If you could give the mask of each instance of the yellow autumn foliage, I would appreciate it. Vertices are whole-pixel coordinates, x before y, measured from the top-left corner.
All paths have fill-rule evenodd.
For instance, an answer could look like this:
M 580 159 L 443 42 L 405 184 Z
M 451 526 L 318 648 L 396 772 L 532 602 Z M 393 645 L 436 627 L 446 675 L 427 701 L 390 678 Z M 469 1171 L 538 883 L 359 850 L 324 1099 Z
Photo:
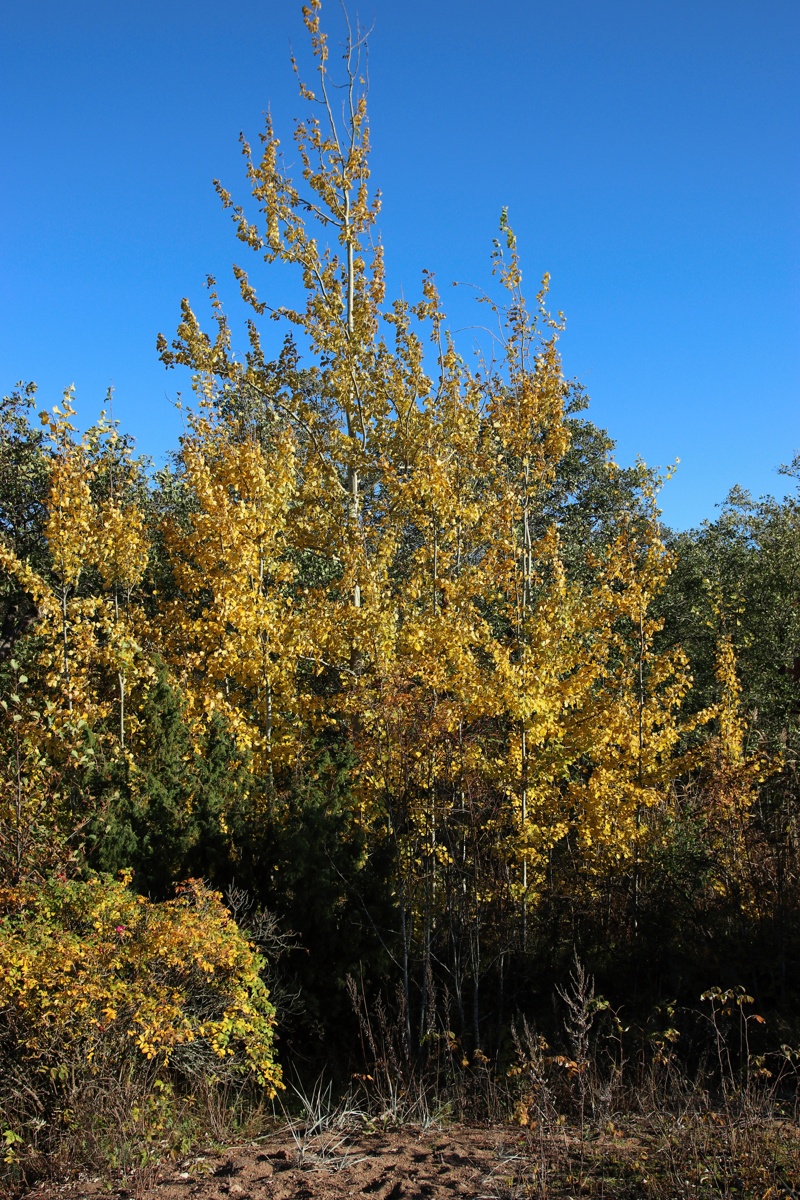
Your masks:
M 82 882 L 55 878 L 40 885 L 27 884 L 0 890 L 0 1060 L 28 1063 L 31 1080 L 41 1075 L 51 1079 L 113 1067 L 122 1072 L 139 1061 L 185 1073 L 253 1075 L 272 1095 L 282 1085 L 273 1054 L 274 1012 L 260 974 L 263 962 L 233 921 L 218 895 L 194 880 L 181 887 L 175 900 L 155 904 L 129 890 L 128 881 L 98 877 Z
M 661 535 L 653 477 L 642 466 L 635 498 L 588 546 L 568 546 L 550 492 L 571 446 L 570 393 L 557 347 L 564 320 L 548 312 L 548 276 L 528 306 L 516 241 L 504 210 L 492 260 L 499 299 L 481 296 L 495 325 L 491 355 L 472 369 L 455 350 L 432 274 L 423 273 L 419 300 L 386 302 L 383 254 L 374 236 L 380 198 L 370 193 L 368 120 L 354 61 L 345 60 L 353 104 L 341 123 L 330 100 L 327 44 L 315 0 L 303 11 L 318 67 L 313 114 L 294 129 L 299 177 L 290 178 L 269 118 L 258 151 L 242 143 L 252 195 L 261 216 L 254 221 L 217 185 L 243 248 L 299 274 L 305 301 L 270 312 L 291 329 L 277 360 L 269 362 L 257 320 L 267 312 L 248 273 L 236 263 L 233 272 L 248 313 L 248 346 L 239 357 L 212 279 L 210 335 L 185 299 L 175 340 L 158 339 L 163 363 L 190 368 L 199 404 L 174 459 L 174 500 L 150 526 L 130 484 L 131 464 L 118 447 L 110 475 L 92 439 L 75 437 L 70 399 L 47 416 L 50 462 L 45 531 L 51 570 L 39 574 L 0 542 L 0 564 L 38 607 L 36 629 L 27 642 L 35 684 L 23 676 L 4 708 L 0 830 L 7 879 L 17 883 L 54 865 L 54 815 L 79 808 L 60 783 L 70 763 L 82 763 L 89 743 L 125 764 L 156 657 L 165 665 L 194 733 L 223 728 L 255 779 L 254 796 L 226 797 L 220 819 L 281 821 L 281 805 L 297 783 L 312 776 L 323 734 L 347 751 L 347 827 L 369 854 L 389 864 L 406 956 L 451 937 L 478 988 L 481 932 L 497 918 L 499 957 L 527 947 L 528 924 L 558 854 L 571 861 L 589 892 L 617 871 L 637 871 L 655 812 L 673 803 L 678 781 L 703 763 L 684 749 L 698 725 L 720 718 L 711 766 L 719 809 L 747 817 L 756 765 L 747 755 L 731 645 L 719 650 L 720 706 L 685 717 L 691 677 L 681 649 L 659 649 L 660 622 L 652 615 L 674 563 Z M 121 913 L 110 934 L 105 914 L 85 937 L 59 925 L 61 909 L 18 911 L 7 919 L 7 937 L 29 947 L 13 968 L 13 1005 L 80 1044 L 92 1062 L 107 1022 L 142 1054 L 173 1063 L 189 1046 L 221 1053 L 249 1036 L 245 998 L 219 1016 L 193 1015 L 178 961 L 190 963 L 189 991 L 219 970 L 227 935 L 218 901 L 194 888 L 172 906 L 151 906 L 103 884 Z M 138 978 L 134 952 L 169 982 L 169 995 L 145 983 L 124 1001 L 120 981 Z M 271 1087 L 269 1038 L 242 1060 Z M 112 901 L 92 882 L 79 902 L 106 914 Z M 186 913 L 209 915 L 207 948 Z M 158 544 L 158 570 L 147 577 L 151 536 Z M 80 999 L 73 986 L 87 963 Z

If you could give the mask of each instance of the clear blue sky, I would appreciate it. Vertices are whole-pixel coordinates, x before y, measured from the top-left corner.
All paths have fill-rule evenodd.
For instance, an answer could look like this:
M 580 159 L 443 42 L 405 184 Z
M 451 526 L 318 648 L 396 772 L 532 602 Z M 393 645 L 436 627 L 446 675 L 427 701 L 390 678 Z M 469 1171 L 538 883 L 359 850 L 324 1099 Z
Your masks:
M 481 319 L 465 291 L 447 287 L 453 279 L 486 285 L 491 242 L 504 204 L 518 236 L 531 297 L 544 270 L 551 272 L 553 306 L 568 315 L 562 346 L 566 373 L 582 380 L 592 397 L 591 416 L 617 439 L 620 462 L 682 463 L 662 497 L 666 520 L 678 528 L 700 523 L 736 482 L 758 493 L 784 491 L 774 469 L 800 449 L 800 5 L 794 0 L 533 0 L 358 0 L 359 16 L 372 30 L 370 60 L 374 180 L 385 196 L 381 223 L 391 289 L 415 298 L 422 267 L 434 270 L 467 353 L 474 337 L 465 327 Z M 5 392 L 20 378 L 37 380 L 47 407 L 74 381 L 81 418 L 90 424 L 112 384 L 115 414 L 157 460 L 176 442 L 181 421 L 169 401 L 186 382 L 157 362 L 155 335 L 174 331 L 183 294 L 201 309 L 205 273 L 217 274 L 227 295 L 231 260 L 246 260 L 210 184 L 216 175 L 242 199 L 246 194 L 237 140 L 240 129 L 255 140 L 268 103 L 286 142 L 301 106 L 288 60 L 290 44 L 304 61 L 306 38 L 296 0 L 241 0 L 230 8 L 208 0 L 114 3 L 14 0 L 0 14 L 1 159 L 0 220 L 0 388 Z M 322 9 L 333 43 L 342 36 L 341 9 L 331 0 Z M 280 303 L 281 293 L 255 274 L 261 296 Z

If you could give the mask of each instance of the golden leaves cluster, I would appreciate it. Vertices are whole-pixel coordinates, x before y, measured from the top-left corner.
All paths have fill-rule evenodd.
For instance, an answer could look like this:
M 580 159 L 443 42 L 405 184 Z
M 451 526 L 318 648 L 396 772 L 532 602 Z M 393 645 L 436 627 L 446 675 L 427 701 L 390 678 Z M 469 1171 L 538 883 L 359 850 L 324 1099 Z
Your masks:
M 137 703 L 131 703 L 131 692 L 146 687 L 154 671 L 143 644 L 144 623 L 132 597 L 145 572 L 150 540 L 131 486 L 136 471 L 113 426 L 103 422 L 89 435 L 76 439 L 70 388 L 60 407 L 41 415 L 49 436 L 49 479 L 44 530 L 50 560 L 49 571 L 36 571 L 7 545 L 0 543 L 0 566 L 36 608 L 38 619 L 19 648 L 25 664 L 12 663 L 17 686 L 5 703 L 0 729 L 0 854 L 11 879 L 47 869 L 50 841 L 64 815 L 70 836 L 85 823 L 88 813 L 75 814 L 68 794 L 71 774 L 88 762 L 90 736 L 113 753 L 121 752 L 137 721 Z
M 0 999 L 5 1014 L 4 1035 L 18 1059 L 30 1062 L 38 1072 L 136 1069 L 137 1060 L 151 1060 L 161 1071 L 191 1046 L 196 1057 L 218 1062 L 217 1073 L 252 1074 L 273 1095 L 283 1084 L 273 1057 L 274 1010 L 260 974 L 263 962 L 232 920 L 219 895 L 194 880 L 183 886 L 176 898 L 156 905 L 128 888 L 130 880 L 95 877 L 84 882 L 53 879 L 43 886 L 25 885 L 0 891 Z
M 290 559 L 289 519 L 295 491 L 294 442 L 289 432 L 280 433 L 268 450 L 207 416 L 197 421 L 182 448 L 182 484 L 190 509 L 187 528 L 166 527 L 165 539 L 180 595 L 162 606 L 162 648 L 189 702 L 189 713 L 207 719 L 215 713 L 222 715 L 242 747 L 254 754 L 256 768 L 268 772 L 292 759 L 297 739 L 296 670 L 308 638 L 293 595 L 294 567 Z
M 549 853 L 570 838 L 592 872 L 629 861 L 647 830 L 646 811 L 666 800 L 686 763 L 679 750 L 690 725 L 680 715 L 691 678 L 681 652 L 657 652 L 652 605 L 670 570 L 647 474 L 642 472 L 642 505 L 576 573 L 567 572 L 556 519 L 544 516 L 547 491 L 569 446 L 568 395 L 557 344 L 564 319 L 547 311 L 547 276 L 529 312 L 516 241 L 504 210 L 492 263 L 504 298 L 483 297 L 496 324 L 492 356 L 472 372 L 447 333 L 433 276 L 424 274 L 420 301 L 384 304 L 383 256 L 372 235 L 380 198 L 369 193 L 369 131 L 358 66 L 360 36 L 348 40 L 341 118 L 333 99 L 327 44 L 315 2 L 304 11 L 318 71 L 314 88 L 300 82 L 311 115 L 294 127 L 300 179 L 290 177 L 270 118 L 262 136 L 260 157 L 243 143 L 255 217 L 217 185 L 241 241 L 262 259 L 298 269 L 306 305 L 272 311 L 297 331 L 311 363 L 303 383 L 294 367 L 277 374 L 265 361 L 256 319 L 267 311 L 243 267 L 233 271 L 251 313 L 249 351 L 235 361 L 216 292 L 211 293 L 217 334 L 203 334 L 186 300 L 176 341 L 159 341 L 163 361 L 195 370 L 205 404 L 259 396 L 274 432 L 250 442 L 234 424 L 198 424 L 183 451 L 184 474 L 197 511 L 170 542 L 182 593 L 167 612 L 171 660 L 200 711 L 221 711 L 270 775 L 303 760 L 311 731 L 328 721 L 347 731 L 357 760 L 353 782 L 359 817 L 373 837 L 395 838 L 399 862 L 428 880 L 479 854 L 492 858 L 495 883 L 472 887 L 535 900 Z M 252 534 L 255 496 L 269 527 Z M 327 679 L 325 695 L 308 683 L 308 670 Z M 251 455 L 264 481 L 251 491 Z
M 506 898 L 534 902 L 553 848 L 570 843 L 592 872 L 630 861 L 647 831 L 646 812 L 666 800 L 687 763 L 680 748 L 692 725 L 680 715 L 691 678 L 680 651 L 658 651 L 653 605 L 671 567 L 644 471 L 638 513 L 621 516 L 605 543 L 568 571 L 557 516 L 547 509 L 548 491 L 569 446 L 568 393 L 557 345 L 564 319 L 547 311 L 547 276 L 528 310 L 516 240 L 504 211 L 492 261 L 503 298 L 484 298 L 496 327 L 491 355 L 471 371 L 448 334 L 434 278 L 425 273 L 419 301 L 385 303 L 382 250 L 374 235 L 380 197 L 370 192 L 369 129 L 360 73 L 361 35 L 349 39 L 340 118 L 316 1 L 304 11 L 316 63 L 315 87 L 300 83 L 311 114 L 294 128 L 300 178 L 290 177 L 269 117 L 257 152 L 242 143 L 254 214 L 217 185 L 243 247 L 299 273 L 306 303 L 268 310 L 243 266 L 233 271 L 248 312 L 248 349 L 238 360 L 214 279 L 209 279 L 213 333 L 206 332 L 186 299 L 175 341 L 158 340 L 163 362 L 190 367 L 201 406 L 176 456 L 183 511 L 166 513 L 160 532 L 169 587 L 156 597 L 147 621 L 147 649 L 166 660 L 198 725 L 221 717 L 269 790 L 306 765 L 319 729 L 334 726 L 353 748 L 355 807 L 368 837 L 395 839 L 398 859 L 432 895 L 444 872 L 466 884 L 471 862 L 492 860 L 486 881 L 468 880 L 476 898 L 504 889 Z M 144 518 L 120 488 L 103 493 L 88 444 L 72 439 L 68 406 L 47 419 L 54 451 L 47 532 L 56 583 L 26 583 L 42 600 L 41 653 L 50 692 L 91 723 L 119 711 L 120 741 L 136 713 L 125 703 L 144 660 L 144 622 L 132 597 L 148 562 Z M 268 312 L 291 330 L 277 360 L 267 362 L 258 321 Z M 722 732 L 730 757 L 738 719 L 733 714 Z M 99 584 L 81 589 L 92 570 Z M 21 582 L 26 564 L 12 564 Z

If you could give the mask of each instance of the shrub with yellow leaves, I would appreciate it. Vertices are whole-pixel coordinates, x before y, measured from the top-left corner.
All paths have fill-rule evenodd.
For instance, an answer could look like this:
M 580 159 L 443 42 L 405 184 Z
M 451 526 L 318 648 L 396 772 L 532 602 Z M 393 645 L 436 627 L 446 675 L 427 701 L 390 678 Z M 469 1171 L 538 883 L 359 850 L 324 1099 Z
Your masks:
M 154 1060 L 179 1072 L 251 1075 L 273 1095 L 280 1085 L 280 1071 L 273 1059 L 274 1010 L 260 975 L 264 962 L 231 918 L 219 895 L 195 880 L 180 887 L 174 900 L 155 904 L 129 890 L 127 878 L 94 877 L 85 882 L 54 878 L 39 887 L 28 885 L 0 891 L 0 1003 L 4 1013 L 0 1027 L 0 1055 L 26 1059 L 40 1075 L 63 1071 L 64 1064 L 82 1062 L 89 1072 L 100 1058 Z
M 129 880 L 98 876 L 81 881 L 52 878 L 40 886 L 29 884 L 0 890 L 0 1102 L 6 1124 L 22 1141 L 17 1154 L 42 1137 L 43 1119 L 56 1130 L 80 1123 L 98 1081 L 125 1081 L 129 1091 L 147 1096 L 191 1082 L 193 1088 L 252 1081 L 271 1098 L 282 1085 L 273 1047 L 274 1010 L 260 973 L 265 963 L 231 917 L 219 895 L 195 880 L 182 886 L 173 900 L 155 904 L 129 889 Z

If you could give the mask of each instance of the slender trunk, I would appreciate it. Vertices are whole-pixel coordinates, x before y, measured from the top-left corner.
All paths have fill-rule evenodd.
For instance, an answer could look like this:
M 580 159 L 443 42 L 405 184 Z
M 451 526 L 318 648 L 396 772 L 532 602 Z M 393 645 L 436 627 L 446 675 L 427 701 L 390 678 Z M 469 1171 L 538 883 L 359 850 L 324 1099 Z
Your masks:
M 120 748 L 124 751 L 125 743 L 125 677 L 122 671 L 118 671 L 117 674 L 119 690 L 119 726 Z M 120 615 L 119 600 L 119 592 L 118 585 L 115 583 L 113 596 L 114 602 L 115 628 L 119 626 Z
M 120 748 L 124 750 L 125 746 L 125 678 L 122 672 L 118 672 L 118 678 L 120 702 L 119 718 L 120 720 Z
M 436 887 L 436 798 L 435 755 L 432 748 L 428 758 L 428 780 L 427 785 L 429 804 L 426 822 L 425 883 L 425 904 L 426 908 L 424 942 L 421 1013 L 420 1022 L 420 1042 L 424 1038 L 426 1031 L 429 994 L 428 981 L 431 974 L 431 947 L 432 927 L 434 919 Z M 436 709 L 437 695 L 434 690 L 431 717 L 432 724 Z
M 458 942 L 456 936 L 457 917 L 452 907 L 449 916 L 449 925 L 452 961 L 452 976 L 459 1022 L 458 1027 L 463 1040 L 466 1030 L 466 1018 L 464 1008 L 464 972 L 461 949 L 462 941 L 460 927 Z
M 16 806 L 15 839 L 15 872 L 13 882 L 19 884 L 21 877 L 21 865 L 24 857 L 23 842 L 23 769 L 20 748 L 20 736 L 18 727 L 15 723 L 15 761 L 16 783 Z
M 639 620 L 638 701 L 638 746 L 637 781 L 639 792 L 637 798 L 635 816 L 636 838 L 634 850 L 633 912 L 633 921 L 634 937 L 638 937 L 640 892 L 640 869 L 639 834 L 642 818 L 641 791 L 643 784 L 644 711 L 645 703 L 644 670 L 645 647 L 644 612 L 640 607 Z
M 474 1050 L 480 1049 L 480 1031 L 479 1027 L 480 1015 L 480 987 L 481 953 L 480 903 L 476 889 L 474 900 L 474 920 L 470 938 L 471 969 L 473 980 L 472 1027 L 473 1041 Z
M 524 660 L 524 650 L 526 639 L 526 630 L 525 625 L 528 608 L 531 602 L 532 549 L 529 516 L 528 480 L 529 467 L 525 467 L 525 490 L 523 504 L 523 570 L 522 611 L 518 637 L 521 656 Z M 526 837 L 528 810 L 528 757 L 526 719 L 523 715 L 521 722 L 521 817 L 523 838 Z M 522 868 L 522 946 L 523 952 L 527 949 L 528 923 L 528 853 L 524 850 Z M 525 676 L 526 664 L 522 662 L 523 681 Z
M 431 973 L 430 959 L 431 945 L 431 916 L 429 910 L 426 915 L 422 971 L 419 1030 L 418 1044 L 421 1046 L 424 1042 L 428 1024 L 427 1013 L 429 998 L 429 977 Z
M 261 638 L 262 668 L 262 676 L 264 680 L 265 696 L 264 726 L 267 754 L 267 761 L 268 783 L 271 792 L 274 780 L 273 771 L 273 692 L 268 672 L 269 658 L 269 636 L 262 631 Z M 259 545 L 259 603 L 263 602 L 265 573 L 265 564 L 263 552 L 263 548 Z M 227 674 L 226 676 L 226 693 L 227 689 Z
M 349 191 L 344 192 L 344 231 L 346 246 L 346 322 L 348 345 L 351 354 L 354 334 L 354 290 L 355 274 L 354 251 L 350 221 L 351 202 Z M 359 475 L 357 467 L 351 464 L 347 468 L 347 491 L 349 495 L 350 520 L 357 536 L 359 517 Z M 349 399 L 346 416 L 348 439 L 353 440 L 355 436 L 353 417 L 356 404 L 355 388 Z M 361 608 L 361 589 L 357 580 L 353 588 L 353 604 L 356 609 Z
M 360 512 L 359 475 L 357 468 L 349 466 L 347 472 L 347 489 L 349 496 L 349 514 L 354 536 L 358 536 Z M 360 585 L 357 580 L 353 586 L 353 604 L 356 609 L 361 608 L 361 592 Z
M 65 582 L 62 588 L 62 628 L 63 650 L 63 669 L 68 707 L 70 714 L 73 708 L 70 671 L 69 667 L 68 646 L 68 620 L 67 599 L 68 587 Z
M 432 589 L 433 611 L 434 618 L 438 615 L 438 601 L 437 597 L 438 577 L 438 537 L 436 527 L 434 523 L 434 538 L 433 577 L 433 587 Z
M 265 727 L 267 747 L 268 765 L 268 782 L 271 790 L 273 786 L 273 763 L 272 759 L 273 747 L 273 693 L 271 685 L 268 680 L 266 687 L 266 714 Z
M 526 837 L 528 809 L 527 800 L 527 736 L 525 726 L 523 721 L 521 736 L 522 770 L 521 813 L 523 837 Z M 528 902 L 527 896 L 528 882 L 528 861 L 527 850 L 523 853 L 522 876 L 523 893 L 522 898 L 522 948 L 524 952 L 527 948 Z
M 411 1016 L 409 972 L 409 950 L 407 916 L 404 889 L 401 883 L 399 899 L 400 903 L 401 938 L 402 942 L 402 979 L 404 1003 L 405 1027 L 405 1033 L 407 1053 L 410 1057 L 412 1053 L 412 1039 Z
M 346 314 L 348 338 L 352 339 L 354 331 L 354 249 L 350 224 L 351 201 L 349 191 L 344 192 L 344 227 L 346 242 L 347 282 Z

